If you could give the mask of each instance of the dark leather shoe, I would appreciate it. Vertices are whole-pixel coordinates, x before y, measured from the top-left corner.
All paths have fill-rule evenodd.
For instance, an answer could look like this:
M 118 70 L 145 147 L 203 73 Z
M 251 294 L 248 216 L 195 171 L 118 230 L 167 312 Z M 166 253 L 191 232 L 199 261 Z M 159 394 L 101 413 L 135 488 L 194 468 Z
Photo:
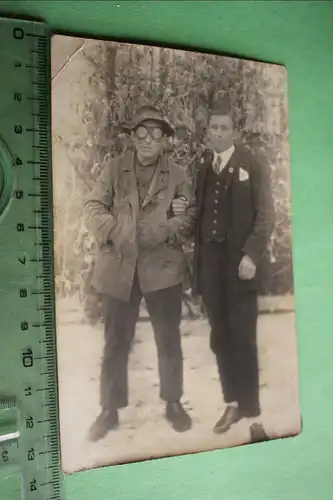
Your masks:
M 188 430 L 192 427 L 192 420 L 190 416 L 184 409 L 180 402 L 168 402 L 166 406 L 166 415 L 165 413 L 166 418 L 171 424 L 173 428 L 176 432 L 184 432 Z
M 89 431 L 88 436 L 88 440 L 95 442 L 105 437 L 109 431 L 116 429 L 119 425 L 118 410 L 111 410 L 113 411 L 104 412 L 100 413 L 100 414 L 92 425 Z
M 252 443 L 265 441 L 269 439 L 267 434 L 266 433 L 262 424 L 256 423 L 255 423 L 250 426 L 251 441 Z
M 216 424 L 214 428 L 214 432 L 218 434 L 220 434 L 224 433 L 229 430 L 232 425 L 240 420 L 240 413 L 238 407 L 228 406 L 227 407 L 223 415 L 220 419 Z

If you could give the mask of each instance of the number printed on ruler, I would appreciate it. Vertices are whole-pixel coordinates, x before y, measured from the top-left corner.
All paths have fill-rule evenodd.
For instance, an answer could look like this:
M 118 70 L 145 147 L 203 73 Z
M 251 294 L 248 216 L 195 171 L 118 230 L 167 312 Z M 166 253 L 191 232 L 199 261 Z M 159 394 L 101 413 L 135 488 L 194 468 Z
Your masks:
M 16 355 L 12 362 L 16 369 L 14 386 L 6 388 L 7 393 L 13 391 L 18 402 L 19 416 L 19 431 L 18 446 L 3 449 L 3 462 L 11 462 L 10 457 L 16 456 L 22 477 L 22 496 L 28 500 L 59 500 L 61 496 L 60 451 L 58 428 L 57 387 L 53 295 L 52 228 L 52 206 L 50 152 L 49 107 L 49 39 L 45 24 L 25 21 L 0 19 L 0 72 L 7 75 L 7 81 L 1 84 L 0 108 L 7 111 L 0 119 L 1 137 L 11 155 L 14 181 L 11 199 L 0 220 L 0 237 L 6 234 L 10 241 L 10 251 L 0 250 L 0 262 L 6 262 L 9 270 L 13 269 L 12 276 L 9 272 L 6 296 L 10 302 L 0 306 L 0 315 L 4 317 L 1 307 L 10 308 L 14 312 L 6 326 L 17 338 Z

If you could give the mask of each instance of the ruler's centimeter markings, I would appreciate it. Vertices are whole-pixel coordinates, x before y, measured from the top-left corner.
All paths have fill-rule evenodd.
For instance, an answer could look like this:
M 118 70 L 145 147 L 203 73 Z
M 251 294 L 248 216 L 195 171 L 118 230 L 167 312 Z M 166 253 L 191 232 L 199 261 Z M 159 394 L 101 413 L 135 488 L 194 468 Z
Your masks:
M 19 265 L 20 286 L 12 286 L 9 282 L 7 298 L 11 295 L 12 310 L 17 319 L 17 329 L 10 334 L 17 337 L 17 351 L 12 363 L 18 379 L 15 387 L 19 418 L 18 428 L 20 435 L 17 443 L 1 442 L 0 465 L 18 463 L 22 479 L 22 500 L 61 500 L 60 448 L 58 422 L 55 333 L 54 320 L 52 229 L 52 195 L 51 191 L 49 85 L 49 39 L 45 26 L 41 23 L 4 19 L 0 19 L 0 74 L 12 75 L 11 83 L 0 101 L 0 108 L 13 116 L 15 121 L 2 122 L 0 112 L 0 134 L 12 154 L 15 180 L 15 188 L 11 202 L 0 220 L 0 238 L 11 238 L 12 252 L 8 255 L 2 256 L 9 268 Z

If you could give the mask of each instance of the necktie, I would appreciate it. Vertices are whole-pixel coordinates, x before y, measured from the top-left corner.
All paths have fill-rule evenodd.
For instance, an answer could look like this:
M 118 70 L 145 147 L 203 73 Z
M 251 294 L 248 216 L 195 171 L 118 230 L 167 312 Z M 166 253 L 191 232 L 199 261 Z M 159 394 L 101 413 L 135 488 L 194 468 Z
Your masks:
M 221 168 L 222 160 L 220 156 L 218 156 L 213 165 L 214 171 L 219 174 L 221 172 Z

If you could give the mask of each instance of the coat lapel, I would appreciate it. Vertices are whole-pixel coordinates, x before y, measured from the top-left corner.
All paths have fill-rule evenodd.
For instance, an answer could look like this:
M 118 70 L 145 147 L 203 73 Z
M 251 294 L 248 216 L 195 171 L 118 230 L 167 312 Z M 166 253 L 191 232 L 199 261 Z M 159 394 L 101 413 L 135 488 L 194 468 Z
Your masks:
M 153 175 L 149 188 L 148 193 L 146 197 L 143 202 L 142 207 L 143 208 L 152 200 L 153 196 L 162 190 L 168 185 L 169 177 L 169 166 L 167 157 L 164 155 L 162 155 L 159 160 Z
M 233 179 L 237 178 L 239 170 L 240 165 L 238 156 L 239 158 L 237 147 L 235 147 L 235 150 L 224 168 L 227 170 L 226 179 L 226 188 L 228 191 L 230 187 L 233 180 Z
M 203 154 L 200 164 L 198 173 L 196 190 L 197 206 L 200 212 L 203 205 L 203 203 L 205 186 L 205 182 L 208 168 L 212 165 L 213 157 L 213 153 L 210 149 Z
M 139 213 L 139 199 L 136 175 L 134 167 L 135 152 L 131 150 L 124 155 L 122 161 L 123 183 L 124 196 L 127 201 L 131 204 L 135 213 Z

